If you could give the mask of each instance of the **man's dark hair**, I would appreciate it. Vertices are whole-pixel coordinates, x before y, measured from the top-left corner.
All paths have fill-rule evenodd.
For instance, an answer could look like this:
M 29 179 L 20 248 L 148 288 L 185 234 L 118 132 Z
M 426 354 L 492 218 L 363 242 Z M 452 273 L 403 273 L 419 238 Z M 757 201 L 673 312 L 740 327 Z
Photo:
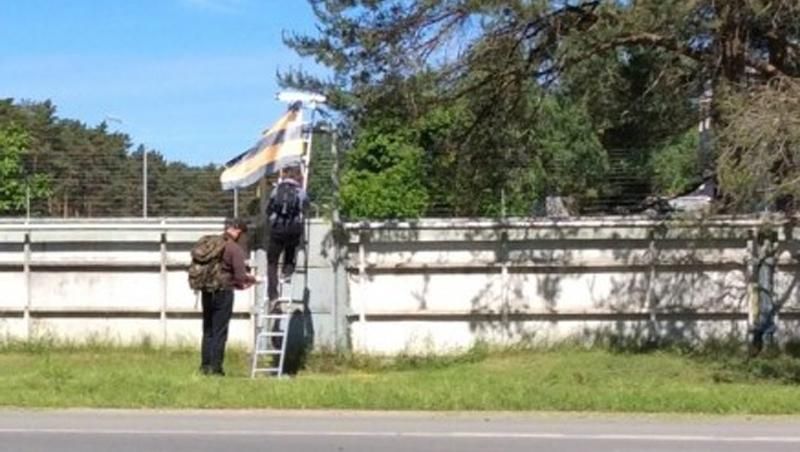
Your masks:
M 247 232 L 247 223 L 243 219 L 230 217 L 226 219 L 224 224 L 226 229 L 230 228 L 234 228 L 238 229 L 243 232 Z

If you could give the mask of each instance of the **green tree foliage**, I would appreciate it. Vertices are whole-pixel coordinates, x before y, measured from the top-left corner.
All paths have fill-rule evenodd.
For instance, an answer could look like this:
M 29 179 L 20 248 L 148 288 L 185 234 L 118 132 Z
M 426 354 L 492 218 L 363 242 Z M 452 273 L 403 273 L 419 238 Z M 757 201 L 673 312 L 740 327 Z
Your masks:
M 26 133 L 17 127 L 11 126 L 0 127 L 0 214 L 20 214 L 25 212 L 27 200 L 35 200 L 46 196 L 49 192 L 49 181 L 46 175 L 38 173 L 30 173 L 25 169 L 23 160 L 27 152 L 30 141 Z
M 535 150 L 534 178 L 539 186 L 538 195 L 569 195 L 585 199 L 596 198 L 603 188 L 603 182 L 609 166 L 608 158 L 598 136 L 592 127 L 588 112 L 581 106 L 563 97 L 548 96 L 543 98 L 542 103 L 537 113 L 538 122 L 528 132 L 530 138 L 528 149 Z
M 673 138 L 655 150 L 649 163 L 650 171 L 654 177 L 654 184 L 658 192 L 671 196 L 680 195 L 700 180 L 700 161 L 698 156 L 699 134 L 695 127 L 681 135 Z
M 355 143 L 353 150 L 347 155 L 348 171 L 343 175 L 341 195 L 343 209 L 353 218 L 381 218 L 414 217 L 421 215 L 427 206 L 428 200 L 427 192 L 419 176 L 422 170 L 423 150 L 408 143 L 413 141 L 399 132 L 385 132 L 377 130 L 366 130 L 361 132 Z
M 443 194 L 434 190 L 431 195 L 452 205 L 457 197 L 467 198 L 472 209 L 455 206 L 457 214 L 497 212 L 498 190 L 515 199 L 541 186 L 552 192 L 574 191 L 581 194 L 590 178 L 574 187 L 553 187 L 551 171 L 536 166 L 557 160 L 582 162 L 581 150 L 547 147 L 540 141 L 572 142 L 551 138 L 588 129 L 571 123 L 537 142 L 528 136 L 553 113 L 546 108 L 529 109 L 530 98 L 555 99 L 567 109 L 580 109 L 602 146 L 615 156 L 614 168 L 639 169 L 642 191 L 653 185 L 664 193 L 675 193 L 704 171 L 692 167 L 687 149 L 692 143 L 688 131 L 702 118 L 697 99 L 706 91 L 712 92 L 711 114 L 717 151 L 707 170 L 716 171 L 733 207 L 760 193 L 789 195 L 800 171 L 792 157 L 777 162 L 763 153 L 777 145 L 793 156 L 793 139 L 789 127 L 758 129 L 760 122 L 745 126 L 738 118 L 754 118 L 766 112 L 764 103 L 754 113 L 752 97 L 780 99 L 800 75 L 800 4 L 793 0 L 695 0 L 579 1 L 409 0 L 312 0 L 320 31 L 316 36 L 288 35 L 286 45 L 332 70 L 333 76 L 325 81 L 297 71 L 282 75 L 283 84 L 326 92 L 348 128 L 356 131 L 379 119 L 391 118 L 401 127 L 416 127 L 421 119 L 443 109 L 458 124 L 438 135 L 447 136 L 450 145 L 423 145 L 427 172 L 419 177 L 436 180 L 446 173 L 453 181 Z M 742 145 L 742 133 L 755 138 L 767 130 L 781 134 L 769 144 Z M 746 175 L 751 164 L 773 161 L 763 178 Z M 580 167 L 566 177 L 583 177 Z M 551 121 L 551 127 L 562 127 L 562 121 Z M 535 169 L 519 175 L 521 166 Z M 792 117 L 788 109 L 780 117 Z M 504 181 L 514 175 L 516 183 Z

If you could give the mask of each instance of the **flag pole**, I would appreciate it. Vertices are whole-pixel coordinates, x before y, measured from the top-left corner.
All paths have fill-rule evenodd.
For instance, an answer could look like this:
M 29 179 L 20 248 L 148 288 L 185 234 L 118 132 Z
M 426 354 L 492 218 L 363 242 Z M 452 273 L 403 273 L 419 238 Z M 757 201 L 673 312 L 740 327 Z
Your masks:
M 317 107 L 316 102 L 311 102 L 311 113 L 310 126 L 309 133 L 307 141 L 307 151 L 306 155 L 304 159 L 304 163 L 303 182 L 302 187 L 307 190 L 308 189 L 307 185 L 310 171 L 310 165 L 312 153 L 312 149 L 314 130 L 314 122 L 316 110 Z

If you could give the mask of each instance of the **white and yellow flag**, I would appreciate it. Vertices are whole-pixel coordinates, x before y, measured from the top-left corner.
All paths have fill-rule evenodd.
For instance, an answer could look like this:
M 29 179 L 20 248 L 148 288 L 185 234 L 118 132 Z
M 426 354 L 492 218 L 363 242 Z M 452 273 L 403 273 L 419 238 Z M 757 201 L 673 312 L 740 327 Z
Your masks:
M 220 178 L 223 190 L 228 190 L 247 187 L 257 182 L 264 176 L 277 172 L 280 168 L 303 161 L 304 145 L 302 114 L 301 104 L 298 102 L 291 106 L 288 112 L 269 129 L 264 132 L 261 138 L 255 145 L 226 164 L 226 168 Z

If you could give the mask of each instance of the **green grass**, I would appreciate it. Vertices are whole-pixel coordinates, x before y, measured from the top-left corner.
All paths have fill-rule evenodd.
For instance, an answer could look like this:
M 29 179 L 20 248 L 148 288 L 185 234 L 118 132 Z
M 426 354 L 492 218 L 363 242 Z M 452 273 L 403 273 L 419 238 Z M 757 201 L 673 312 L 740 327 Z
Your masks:
M 541 410 L 755 414 L 800 414 L 800 359 L 782 355 L 748 361 L 729 349 L 692 354 L 676 350 L 641 353 L 567 347 L 546 350 L 514 349 L 490 352 L 482 346 L 460 356 L 441 358 L 403 358 L 388 360 L 348 355 L 314 354 L 299 377 L 289 380 L 248 379 L 248 356 L 240 350 L 229 350 L 226 359 L 228 378 L 205 377 L 197 374 L 198 351 L 187 349 L 159 349 L 148 345 L 126 348 L 97 344 L 82 346 L 43 343 L 0 345 L 0 406 L 31 407 L 202 408 L 324 408 L 414 410 Z

